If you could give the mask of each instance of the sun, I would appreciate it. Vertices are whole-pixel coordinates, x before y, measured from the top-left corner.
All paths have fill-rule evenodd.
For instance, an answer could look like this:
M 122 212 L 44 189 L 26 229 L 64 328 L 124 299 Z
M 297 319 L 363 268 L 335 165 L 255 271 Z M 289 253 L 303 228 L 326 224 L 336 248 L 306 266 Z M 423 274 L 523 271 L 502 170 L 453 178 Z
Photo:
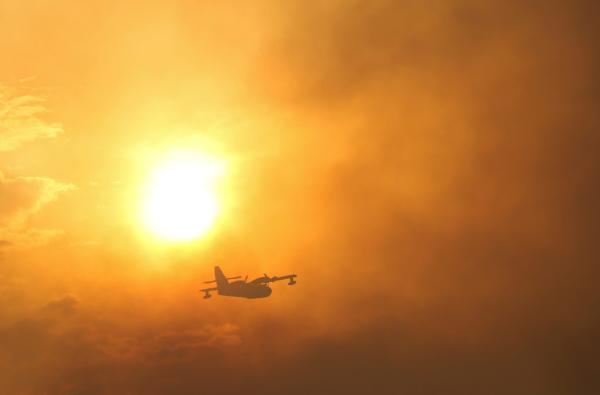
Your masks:
M 197 152 L 183 151 L 169 153 L 166 158 L 158 163 L 151 173 L 145 193 L 142 208 L 142 218 L 146 228 L 160 238 L 173 241 L 189 241 L 205 235 L 213 225 L 220 211 L 218 191 L 218 183 L 223 174 L 223 162 Z

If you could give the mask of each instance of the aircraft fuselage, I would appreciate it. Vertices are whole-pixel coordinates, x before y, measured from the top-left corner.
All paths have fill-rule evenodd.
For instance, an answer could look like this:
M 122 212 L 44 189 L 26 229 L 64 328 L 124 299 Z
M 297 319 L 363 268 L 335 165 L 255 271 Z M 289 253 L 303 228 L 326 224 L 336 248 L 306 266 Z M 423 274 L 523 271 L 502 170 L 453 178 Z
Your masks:
M 235 281 L 223 286 L 218 287 L 218 294 L 224 296 L 229 296 L 251 298 L 262 298 L 270 296 L 272 292 L 271 288 L 264 284 L 248 283 L 241 281 Z

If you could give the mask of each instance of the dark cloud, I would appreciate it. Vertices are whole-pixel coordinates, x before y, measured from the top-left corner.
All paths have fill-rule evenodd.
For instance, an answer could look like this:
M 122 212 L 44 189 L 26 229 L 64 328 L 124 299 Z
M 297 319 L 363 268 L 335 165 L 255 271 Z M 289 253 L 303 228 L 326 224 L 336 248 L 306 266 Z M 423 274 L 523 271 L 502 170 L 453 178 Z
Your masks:
M 598 48 L 593 41 L 594 24 L 588 16 L 598 7 L 588 2 L 569 3 L 545 2 L 542 10 L 532 3 L 429 2 L 362 2 L 295 8 L 267 62 L 279 72 L 264 80 L 269 99 L 306 116 L 315 132 L 306 157 L 336 157 L 336 164 L 306 173 L 300 182 L 315 189 L 316 215 L 307 217 L 330 226 L 318 240 L 318 252 L 306 256 L 306 273 L 320 309 L 330 315 L 329 323 L 347 328 L 338 349 L 325 361 L 318 345 L 305 348 L 304 360 L 290 366 L 290 372 L 318 366 L 328 373 L 312 372 L 311 384 L 324 382 L 333 375 L 330 385 L 389 393 L 539 392 L 543 393 L 586 392 L 595 386 L 590 352 L 581 353 L 580 336 L 593 343 L 599 323 L 594 314 L 600 298 L 595 286 L 597 252 L 594 246 L 598 220 L 597 177 L 598 116 L 592 105 L 598 101 Z M 387 370 L 396 372 L 400 380 L 391 380 Z M 587 368 L 573 368 L 574 358 Z M 380 346 L 365 347 L 377 338 Z M 384 328 L 371 322 L 388 322 Z M 428 341 L 439 348 L 424 346 Z
M 179 331 L 164 329 L 122 332 L 116 322 L 91 315 L 88 307 L 80 305 L 78 298 L 68 295 L 47 303 L 36 312 L 28 317 L 0 325 L 0 363 L 3 367 L 0 377 L 0 388 L 3 392 L 56 393 L 123 394 L 138 390 L 147 393 L 161 393 L 164 389 L 191 388 L 189 383 L 177 383 L 180 378 L 191 379 L 193 374 L 202 385 L 216 384 L 223 378 L 218 376 L 218 371 L 223 371 L 227 363 L 224 359 L 230 348 L 237 349 L 241 342 L 238 326 L 231 324 L 206 324 L 198 328 Z M 172 373 L 173 377 L 163 375 L 164 370 Z M 190 370 L 189 365 L 197 367 Z

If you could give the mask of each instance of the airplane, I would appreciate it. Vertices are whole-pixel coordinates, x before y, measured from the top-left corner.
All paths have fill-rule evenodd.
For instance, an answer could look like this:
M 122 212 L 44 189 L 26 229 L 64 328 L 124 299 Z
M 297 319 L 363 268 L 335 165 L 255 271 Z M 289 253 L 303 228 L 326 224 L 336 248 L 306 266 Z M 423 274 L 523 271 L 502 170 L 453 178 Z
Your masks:
M 215 280 L 205 281 L 204 284 L 216 283 L 216 287 L 198 290 L 205 293 L 203 299 L 211 298 L 210 292 L 215 291 L 221 296 L 244 297 L 250 299 L 267 297 L 273 292 L 268 284 L 272 282 L 289 279 L 288 285 L 292 285 L 296 284 L 295 278 L 297 274 L 292 274 L 281 276 L 276 276 L 270 277 L 266 274 L 247 283 L 247 277 L 243 280 L 229 282 L 228 280 L 240 279 L 242 276 L 229 277 L 228 279 L 218 265 L 214 267 Z

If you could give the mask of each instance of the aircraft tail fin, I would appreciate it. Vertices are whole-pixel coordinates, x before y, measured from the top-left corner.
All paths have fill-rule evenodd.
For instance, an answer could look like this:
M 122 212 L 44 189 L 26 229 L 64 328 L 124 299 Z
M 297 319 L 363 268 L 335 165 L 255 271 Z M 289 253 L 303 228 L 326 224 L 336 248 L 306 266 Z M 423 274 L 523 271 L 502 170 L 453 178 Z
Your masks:
M 215 266 L 214 272 L 215 276 L 215 280 L 217 284 L 217 287 L 224 287 L 228 285 L 228 281 L 223 272 L 219 266 Z

